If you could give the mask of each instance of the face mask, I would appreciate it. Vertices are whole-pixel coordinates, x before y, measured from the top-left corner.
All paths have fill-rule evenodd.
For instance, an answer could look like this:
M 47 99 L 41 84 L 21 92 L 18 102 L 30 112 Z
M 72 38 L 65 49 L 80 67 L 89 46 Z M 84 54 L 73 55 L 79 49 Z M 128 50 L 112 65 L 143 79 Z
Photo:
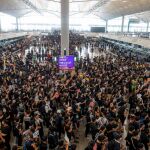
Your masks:
M 140 108 L 138 107 L 136 107 L 137 112 L 141 111 L 140 110 Z
M 6 109 L 4 108 L 3 107 L 3 112 L 6 113 Z

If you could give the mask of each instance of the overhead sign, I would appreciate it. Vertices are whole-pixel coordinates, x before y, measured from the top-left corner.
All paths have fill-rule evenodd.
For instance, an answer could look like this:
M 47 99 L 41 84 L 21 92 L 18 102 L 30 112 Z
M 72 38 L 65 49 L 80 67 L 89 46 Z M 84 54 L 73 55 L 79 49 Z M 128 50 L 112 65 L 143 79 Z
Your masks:
M 139 23 L 140 22 L 139 19 L 136 19 L 133 18 L 129 19 L 129 22 L 132 23 Z
M 67 56 L 59 57 L 58 62 L 59 69 L 64 70 L 70 70 L 74 69 L 74 56 L 70 55 L 71 56 Z

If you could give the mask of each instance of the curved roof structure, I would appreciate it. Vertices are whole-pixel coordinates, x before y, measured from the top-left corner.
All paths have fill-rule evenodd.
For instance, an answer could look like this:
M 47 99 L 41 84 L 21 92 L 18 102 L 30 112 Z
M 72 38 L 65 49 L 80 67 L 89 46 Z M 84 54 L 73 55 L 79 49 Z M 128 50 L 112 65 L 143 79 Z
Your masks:
M 149 21 L 150 12 L 147 10 L 150 10 L 150 0 L 70 0 L 70 16 L 81 13 L 83 15 L 93 14 L 99 17 L 104 20 L 108 20 L 111 19 L 125 15 L 129 15 L 134 14 L 139 18 L 144 21 Z M 55 14 L 59 16 L 60 16 L 60 6 L 61 0 L 0 0 L 0 12 L 3 12 L 12 15 L 16 17 L 21 17 L 28 13 L 33 12 L 33 11 L 42 14 L 42 12 L 46 12 Z

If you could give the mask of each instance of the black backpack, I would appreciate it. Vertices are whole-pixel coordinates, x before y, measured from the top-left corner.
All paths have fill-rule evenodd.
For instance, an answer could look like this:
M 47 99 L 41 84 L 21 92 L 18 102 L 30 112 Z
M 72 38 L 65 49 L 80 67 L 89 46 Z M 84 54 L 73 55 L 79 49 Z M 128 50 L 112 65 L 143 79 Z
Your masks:
M 53 133 L 49 133 L 48 138 L 49 147 L 52 148 L 53 148 L 57 147 L 58 143 L 58 137 L 56 133 L 55 132 Z

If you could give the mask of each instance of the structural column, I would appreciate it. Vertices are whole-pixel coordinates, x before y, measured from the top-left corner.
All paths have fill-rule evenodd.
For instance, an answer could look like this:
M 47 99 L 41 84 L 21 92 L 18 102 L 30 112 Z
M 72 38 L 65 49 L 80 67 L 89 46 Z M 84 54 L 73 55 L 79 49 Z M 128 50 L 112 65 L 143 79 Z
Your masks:
M 106 20 L 106 23 L 105 32 L 109 31 L 108 30 L 108 20 Z
M 18 23 L 18 18 L 16 16 L 16 30 L 17 32 L 19 30 L 18 26 L 19 28 Z
M 0 33 L 2 30 L 1 21 L 1 17 L 0 20 Z
M 124 16 L 122 16 L 122 22 L 121 31 L 123 34 L 124 30 Z
M 150 31 L 149 30 L 149 22 L 147 22 L 147 27 L 146 32 Z
M 64 56 L 64 51 L 66 51 L 66 55 L 69 55 L 69 0 L 61 0 L 61 56 Z

